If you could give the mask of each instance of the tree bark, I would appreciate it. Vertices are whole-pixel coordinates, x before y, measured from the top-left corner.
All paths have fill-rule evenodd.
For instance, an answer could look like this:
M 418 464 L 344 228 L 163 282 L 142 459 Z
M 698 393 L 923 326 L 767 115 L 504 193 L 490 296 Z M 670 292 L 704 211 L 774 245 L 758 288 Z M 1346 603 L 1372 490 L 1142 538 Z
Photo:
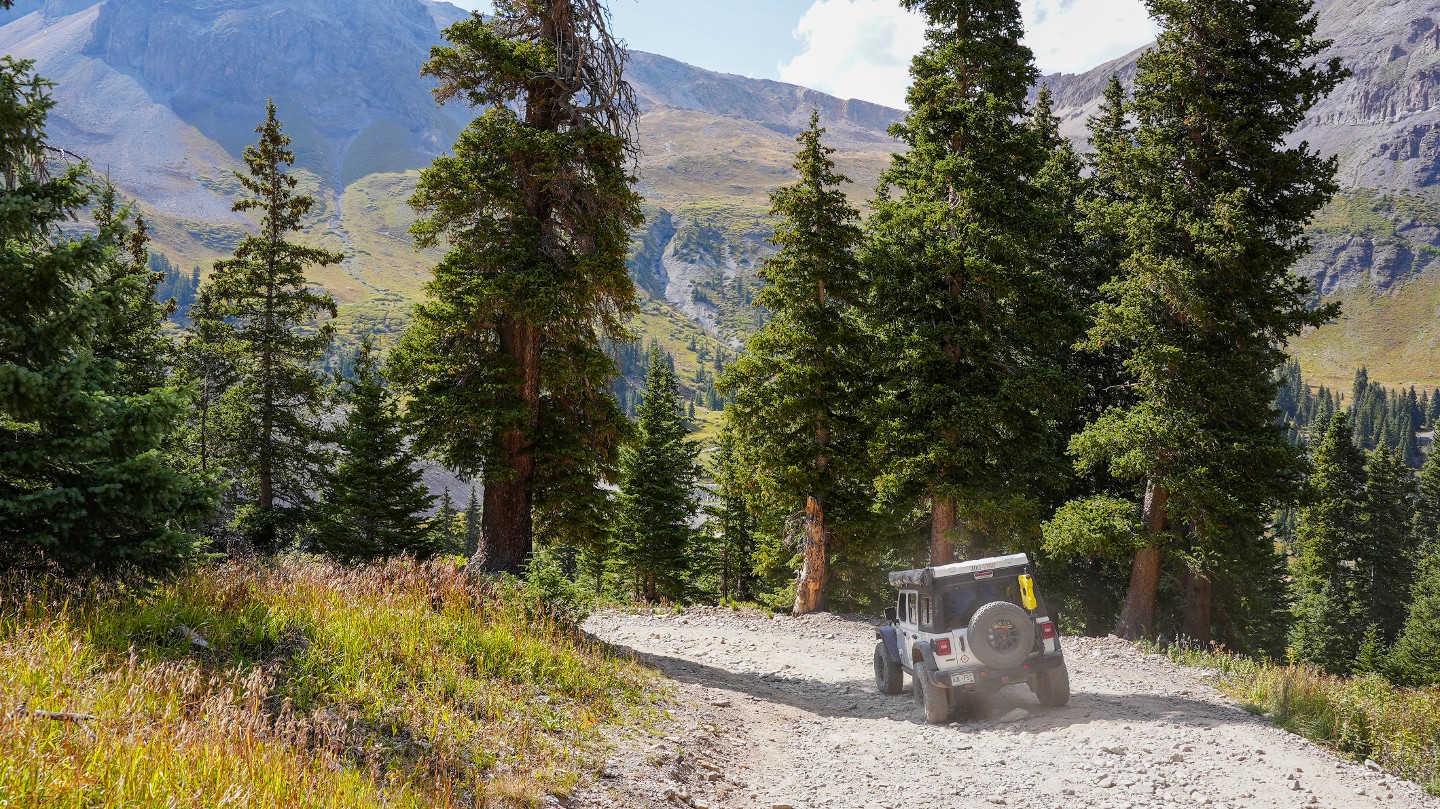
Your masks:
M 955 562 L 955 551 L 953 540 L 956 522 L 956 506 L 954 498 L 932 495 L 932 522 L 930 542 L 930 565 L 935 566 L 949 564 Z
M 807 498 L 802 570 L 798 581 L 793 613 L 799 615 L 826 609 L 825 584 L 828 577 L 827 540 L 823 504 L 819 498 L 812 496 Z
M 1182 632 L 1192 640 L 1208 646 L 1212 640 L 1212 582 L 1205 573 L 1191 570 L 1186 572 L 1185 581 L 1186 597 Z
M 1115 635 L 1132 640 L 1148 636 L 1154 627 L 1154 616 L 1161 570 L 1160 546 L 1168 519 L 1167 507 L 1169 496 L 1168 489 L 1152 482 L 1147 488 L 1144 506 L 1143 520 L 1148 536 L 1149 543 L 1137 552 L 1132 564 L 1132 574 L 1124 605 L 1115 629 Z
M 501 439 L 502 454 L 495 478 L 487 476 L 484 487 L 484 502 L 481 518 L 484 545 L 477 561 L 483 571 L 521 574 L 533 548 L 533 479 L 535 470 L 534 437 L 538 424 L 540 390 L 539 367 L 540 339 L 538 330 L 526 323 L 510 322 L 498 329 L 500 351 L 513 359 L 518 373 L 517 392 L 524 408 L 524 415 L 520 422 L 507 428 Z

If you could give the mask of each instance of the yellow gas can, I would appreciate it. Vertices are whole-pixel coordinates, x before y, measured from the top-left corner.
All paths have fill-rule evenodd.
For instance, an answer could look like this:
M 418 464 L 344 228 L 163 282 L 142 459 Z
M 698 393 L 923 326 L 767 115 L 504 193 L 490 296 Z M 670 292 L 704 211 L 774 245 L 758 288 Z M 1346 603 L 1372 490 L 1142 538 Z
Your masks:
M 1021 592 L 1022 604 L 1027 610 L 1035 610 L 1037 607 L 1037 601 L 1034 592 L 1034 585 L 1033 578 L 1027 574 L 1023 574 L 1018 577 Z

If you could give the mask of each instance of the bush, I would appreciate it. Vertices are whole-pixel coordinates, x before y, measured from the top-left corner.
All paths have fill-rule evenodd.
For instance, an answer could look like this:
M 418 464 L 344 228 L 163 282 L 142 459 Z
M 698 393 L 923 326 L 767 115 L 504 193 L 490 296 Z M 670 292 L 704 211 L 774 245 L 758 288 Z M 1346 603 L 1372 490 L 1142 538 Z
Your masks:
M 578 582 L 569 577 L 554 553 L 546 547 L 535 552 L 526 568 L 521 588 L 537 614 L 548 615 L 571 627 L 580 626 L 595 608 L 594 595 Z

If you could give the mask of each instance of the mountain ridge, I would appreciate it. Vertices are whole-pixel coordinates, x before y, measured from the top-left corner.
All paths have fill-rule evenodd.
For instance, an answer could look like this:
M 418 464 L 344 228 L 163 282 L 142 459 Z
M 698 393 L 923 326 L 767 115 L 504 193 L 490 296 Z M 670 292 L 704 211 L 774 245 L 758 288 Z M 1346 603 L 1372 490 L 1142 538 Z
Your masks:
M 59 81 L 52 134 L 58 145 L 89 157 L 154 219 L 157 247 L 181 266 L 202 265 L 225 254 L 251 222 L 231 211 L 240 152 L 252 139 L 266 98 L 274 97 L 297 149 L 297 174 L 319 201 L 307 239 L 347 252 L 347 263 L 314 279 L 337 294 L 354 331 L 403 319 L 403 308 L 418 295 L 435 256 L 415 252 L 407 232 L 414 215 L 405 204 L 418 169 L 447 149 L 474 112 L 462 105 L 436 105 L 419 70 L 443 28 L 468 13 L 439 0 L 20 0 L 0 25 L 0 50 L 37 59 L 42 74 Z M 1392 383 L 1440 383 L 1433 361 L 1440 335 L 1440 279 L 1440 78 L 1440 0 L 1321 0 L 1320 29 L 1356 73 L 1314 110 L 1296 136 L 1340 158 L 1344 194 L 1322 214 L 1313 231 L 1316 249 L 1300 266 L 1324 294 L 1340 298 L 1351 312 L 1347 321 L 1295 341 L 1308 375 L 1332 383 L 1348 375 L 1356 360 L 1372 358 L 1377 377 Z M 647 295 L 710 334 L 705 339 L 734 346 L 760 322 L 752 304 L 758 263 L 769 253 L 768 192 L 792 178 L 793 137 L 818 108 L 857 202 L 867 199 L 898 144 L 886 131 L 904 112 L 793 85 L 704 70 L 664 56 L 636 51 L 627 70 L 641 108 L 639 189 L 646 199 L 647 225 L 636 237 L 631 270 Z M 1084 146 L 1086 124 L 1111 73 L 1130 81 L 1141 49 L 1083 73 L 1048 75 L 1064 133 Z

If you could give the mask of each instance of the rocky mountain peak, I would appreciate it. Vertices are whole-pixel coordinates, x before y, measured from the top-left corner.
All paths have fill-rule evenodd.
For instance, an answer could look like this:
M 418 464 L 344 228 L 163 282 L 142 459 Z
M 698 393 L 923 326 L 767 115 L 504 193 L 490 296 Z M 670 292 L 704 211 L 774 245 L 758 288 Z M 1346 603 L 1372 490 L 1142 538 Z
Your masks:
M 430 82 L 418 75 L 431 46 L 441 41 L 430 6 L 420 0 L 232 0 L 109 0 L 100 6 L 84 53 L 133 78 L 181 118 L 238 156 L 269 98 L 274 98 L 298 146 L 339 185 L 363 169 L 346 164 L 361 149 L 365 173 L 375 170 L 372 159 L 380 159 L 383 168 L 400 169 L 418 165 L 450 144 L 466 112 L 438 110 L 430 96 Z M 48 0 L 47 7 L 66 0 Z

